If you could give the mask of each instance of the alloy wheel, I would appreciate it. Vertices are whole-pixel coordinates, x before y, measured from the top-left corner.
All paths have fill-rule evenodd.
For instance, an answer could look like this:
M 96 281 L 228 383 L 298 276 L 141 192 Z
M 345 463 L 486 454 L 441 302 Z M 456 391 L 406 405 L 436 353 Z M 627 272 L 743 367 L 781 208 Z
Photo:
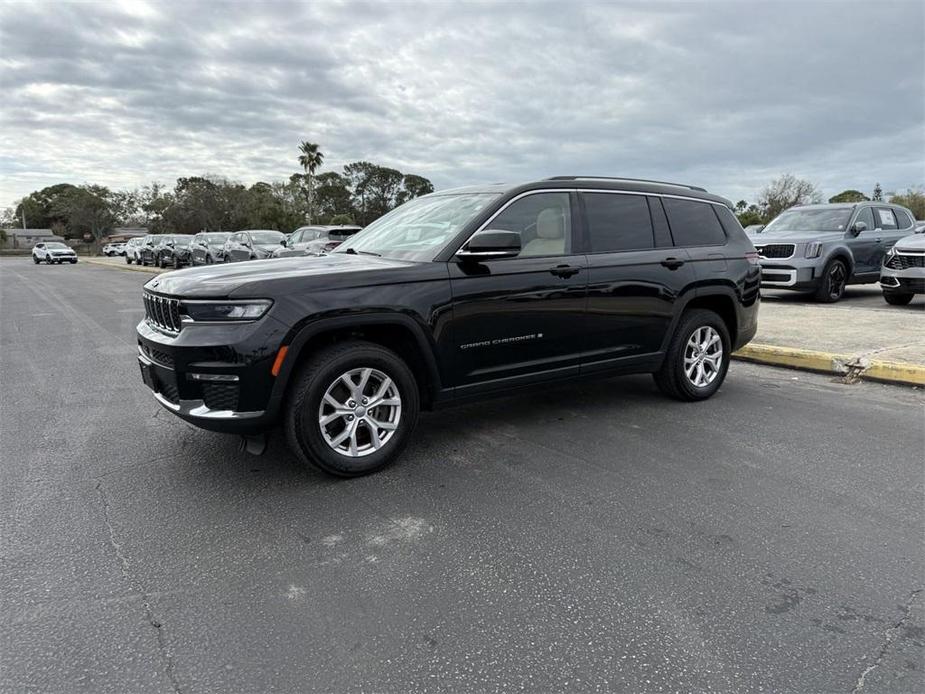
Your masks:
M 331 449 L 346 457 L 362 457 L 376 452 L 389 442 L 398 428 L 401 419 L 402 405 L 401 397 L 396 383 L 381 370 L 370 368 L 354 368 L 340 375 L 325 391 L 318 410 L 318 424 L 325 441 Z
M 703 326 L 693 332 L 684 349 L 684 370 L 687 378 L 695 387 L 702 388 L 709 386 L 718 376 L 722 367 L 723 353 L 723 347 L 722 340 L 718 332 L 711 326 Z
M 844 266 L 841 262 L 836 262 L 831 266 L 827 278 L 830 298 L 836 299 L 840 297 L 844 291 L 846 280 L 846 271 Z

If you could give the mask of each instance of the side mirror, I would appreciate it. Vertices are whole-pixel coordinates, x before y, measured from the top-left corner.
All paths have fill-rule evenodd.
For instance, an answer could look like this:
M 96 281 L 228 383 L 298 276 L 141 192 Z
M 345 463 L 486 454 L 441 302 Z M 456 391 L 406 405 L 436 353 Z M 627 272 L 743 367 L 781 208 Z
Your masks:
M 852 236 L 857 236 L 864 231 L 868 229 L 866 223 L 858 221 L 851 228 L 850 232 Z
M 760 225 L 755 229 L 755 233 L 761 233 L 764 229 L 766 225 Z
M 288 245 L 289 239 L 285 238 L 280 240 L 280 245 L 284 247 L 288 247 Z
M 462 260 L 481 260 L 516 257 L 521 251 L 521 235 L 517 232 L 502 230 L 488 230 L 477 232 L 455 255 Z

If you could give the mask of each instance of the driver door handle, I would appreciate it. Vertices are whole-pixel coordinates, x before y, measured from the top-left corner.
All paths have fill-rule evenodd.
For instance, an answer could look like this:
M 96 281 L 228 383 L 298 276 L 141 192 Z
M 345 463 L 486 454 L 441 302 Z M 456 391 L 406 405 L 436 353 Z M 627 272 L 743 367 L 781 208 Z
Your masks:
M 581 267 L 562 264 L 554 267 L 550 269 L 551 274 L 563 278 L 569 278 L 580 272 Z
M 671 270 L 675 270 L 679 268 L 684 265 L 684 261 L 680 259 L 674 257 L 670 257 L 663 260 L 660 264 L 665 267 Z

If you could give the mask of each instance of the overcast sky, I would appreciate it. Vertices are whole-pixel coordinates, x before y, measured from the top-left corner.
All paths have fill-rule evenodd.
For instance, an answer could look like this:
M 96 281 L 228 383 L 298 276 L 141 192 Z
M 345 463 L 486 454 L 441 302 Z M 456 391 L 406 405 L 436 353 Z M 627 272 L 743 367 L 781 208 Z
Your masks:
M 465 3 L 179 3 L 9 3 L 0 5 L 0 206 L 9 205 L 32 190 L 63 181 L 132 188 L 155 179 L 172 185 L 178 176 L 213 173 L 248 182 L 286 178 L 297 169 L 297 145 L 303 138 L 321 144 L 327 171 L 364 159 L 429 177 L 438 188 L 487 181 L 513 181 L 573 173 L 665 179 L 697 184 L 733 199 L 752 199 L 768 180 L 786 171 L 815 181 L 827 196 L 849 187 L 869 192 L 878 180 L 887 191 L 925 183 L 925 2 L 675 4 Z

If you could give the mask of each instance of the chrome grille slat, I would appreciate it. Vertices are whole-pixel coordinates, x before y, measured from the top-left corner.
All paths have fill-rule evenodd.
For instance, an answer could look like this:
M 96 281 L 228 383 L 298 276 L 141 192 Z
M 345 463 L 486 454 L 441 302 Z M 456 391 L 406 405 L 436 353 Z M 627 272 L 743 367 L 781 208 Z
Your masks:
M 152 325 L 161 329 L 176 333 L 180 332 L 182 325 L 180 314 L 180 303 L 178 299 L 151 294 L 146 292 L 143 297 L 146 321 Z

